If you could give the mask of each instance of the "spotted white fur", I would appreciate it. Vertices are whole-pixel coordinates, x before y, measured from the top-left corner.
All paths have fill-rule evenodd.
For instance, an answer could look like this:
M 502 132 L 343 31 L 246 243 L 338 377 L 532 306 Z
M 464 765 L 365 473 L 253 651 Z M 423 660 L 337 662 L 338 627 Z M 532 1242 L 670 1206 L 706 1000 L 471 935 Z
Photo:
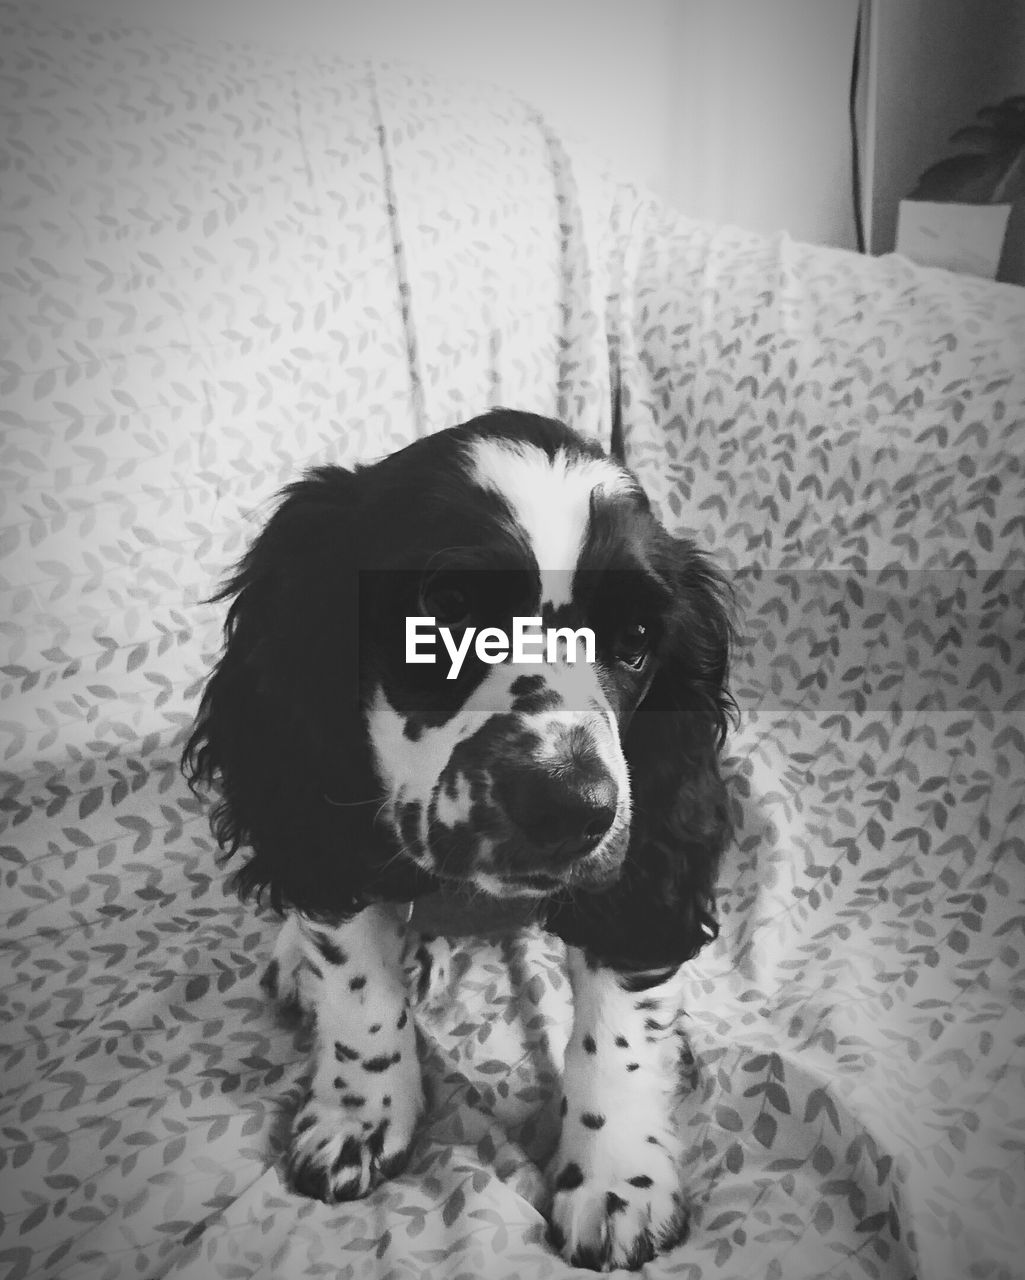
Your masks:
M 672 1113 L 680 1079 L 677 1028 L 681 996 L 679 971 L 657 986 L 635 993 L 624 990 L 611 969 L 590 967 L 579 949 L 568 949 L 568 962 L 574 997 L 574 1020 L 563 1072 L 564 1101 L 562 1136 L 549 1170 L 554 1192 L 551 1216 L 552 1233 L 568 1261 L 601 1270 L 619 1267 L 636 1268 L 686 1235 L 687 1217 L 678 1164 L 679 1142 Z
M 569 602 L 572 582 L 572 568 L 577 563 L 589 523 L 591 497 L 597 488 L 608 494 L 635 492 L 637 484 L 610 460 L 574 455 L 559 449 L 552 458 L 535 446 L 507 439 L 484 439 L 475 441 L 471 449 L 472 476 L 477 483 L 500 494 L 507 501 L 520 531 L 525 534 L 541 571 L 542 602 L 558 606 Z
M 423 1105 L 421 1074 L 403 967 L 404 916 L 394 905 L 370 906 L 341 926 L 326 926 L 292 914 L 281 931 L 270 982 L 283 997 L 293 994 L 314 1017 L 316 1036 L 309 1092 L 294 1121 L 287 1164 L 292 1185 L 330 1203 L 360 1197 L 400 1168 L 410 1147 Z
M 562 705 L 522 719 L 538 732 L 541 740 L 535 761 L 539 764 L 555 760 L 557 737 L 569 727 L 585 726 L 594 750 L 617 785 L 618 805 L 614 823 L 592 856 L 597 860 L 620 840 L 631 820 L 631 794 L 629 774 L 614 714 L 591 666 L 585 664 L 519 665 L 507 662 L 495 666 L 464 703 L 458 715 L 440 725 L 423 727 L 414 739 L 406 736 L 407 719 L 392 706 L 382 687 L 376 688 L 367 710 L 368 737 L 387 796 L 383 817 L 398 831 L 397 811 L 410 801 L 421 805 L 420 838 L 425 848 L 430 850 L 431 803 L 434 799 L 433 821 L 449 827 L 467 820 L 471 806 L 470 788 L 460 785 L 453 797 L 440 784 L 441 775 L 457 745 L 484 725 L 499 710 L 506 710 L 514 700 L 511 687 L 518 677 L 544 672 L 548 687 L 561 695 Z M 508 890 L 486 865 L 487 846 L 482 840 L 478 866 L 470 878 L 477 888 L 503 896 Z M 425 856 L 406 849 L 425 870 L 436 871 L 438 866 L 430 853 Z M 530 895 L 522 886 L 515 892 Z
M 547 1173 L 553 1194 L 549 1210 L 552 1240 L 570 1264 L 595 1269 L 636 1268 L 686 1237 L 687 1213 L 681 1184 L 674 1104 L 679 1084 L 678 1022 L 681 990 L 680 972 L 641 992 L 627 992 L 611 969 L 592 966 L 580 950 L 569 947 L 567 957 L 574 998 L 574 1019 L 563 1071 L 562 1134 Z M 436 965 L 428 948 L 408 946 L 401 907 L 371 906 L 344 925 L 332 927 L 289 915 L 278 937 L 268 983 L 281 999 L 297 1001 L 315 1017 L 316 1045 L 309 1093 L 296 1117 L 288 1163 L 292 1183 L 331 1203 L 364 1195 L 403 1164 L 424 1102 L 409 1001 L 414 990 L 422 1001 L 448 984 L 443 961 Z
M 456 782 L 455 794 L 451 795 L 446 787 L 436 790 L 435 821 L 450 828 L 465 819 L 470 810 L 472 798 L 470 785 L 465 776 L 460 775 Z

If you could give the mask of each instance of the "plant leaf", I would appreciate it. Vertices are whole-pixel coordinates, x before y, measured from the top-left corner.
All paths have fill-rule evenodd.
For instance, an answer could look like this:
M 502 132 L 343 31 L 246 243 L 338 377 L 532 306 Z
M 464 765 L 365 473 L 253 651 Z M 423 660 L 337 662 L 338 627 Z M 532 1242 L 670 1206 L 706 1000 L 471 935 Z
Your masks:
M 925 201 L 982 204 L 989 203 L 1010 167 L 1010 163 L 1003 155 L 996 157 L 980 154 L 962 154 L 941 161 L 924 172 L 910 198 Z
M 950 143 L 966 143 L 977 146 L 981 150 L 991 152 L 1009 151 L 1014 154 L 1025 140 L 1025 121 L 1022 121 L 1016 128 L 989 127 L 975 124 L 959 128 L 950 138 Z

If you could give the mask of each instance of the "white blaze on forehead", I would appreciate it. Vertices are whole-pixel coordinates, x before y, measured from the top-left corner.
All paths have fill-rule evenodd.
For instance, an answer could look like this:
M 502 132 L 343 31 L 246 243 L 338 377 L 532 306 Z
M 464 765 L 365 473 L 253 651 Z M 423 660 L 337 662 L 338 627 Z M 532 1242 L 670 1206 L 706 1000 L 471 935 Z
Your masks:
M 519 527 L 525 533 L 542 574 L 542 602 L 558 605 L 569 602 L 572 577 L 587 530 L 592 495 L 597 488 L 610 495 L 634 492 L 634 482 L 608 459 L 574 456 L 560 449 L 552 459 L 539 447 L 512 440 L 477 440 L 471 447 L 472 476 L 479 484 L 500 494 L 508 504 Z

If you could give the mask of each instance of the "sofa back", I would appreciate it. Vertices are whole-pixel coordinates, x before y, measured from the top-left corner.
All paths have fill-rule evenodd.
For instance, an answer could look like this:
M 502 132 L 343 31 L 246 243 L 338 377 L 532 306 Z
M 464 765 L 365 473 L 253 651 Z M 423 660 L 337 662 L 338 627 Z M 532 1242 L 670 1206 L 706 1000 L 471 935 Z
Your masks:
M 0 6 L 0 68 L 14 112 L 4 139 L 0 427 L 4 475 L 5 768 L 54 770 L 57 787 L 82 788 L 65 770 L 96 755 L 116 765 L 127 745 L 144 741 L 148 754 L 178 738 L 193 712 L 198 683 L 218 646 L 221 611 L 203 603 L 241 552 L 277 490 L 309 464 L 375 459 L 417 437 L 501 404 L 568 416 L 590 433 L 607 437 L 609 412 L 602 242 L 615 193 L 584 174 L 535 111 L 487 86 L 452 86 L 415 71 L 136 31 L 122 25 L 46 17 L 29 4 Z

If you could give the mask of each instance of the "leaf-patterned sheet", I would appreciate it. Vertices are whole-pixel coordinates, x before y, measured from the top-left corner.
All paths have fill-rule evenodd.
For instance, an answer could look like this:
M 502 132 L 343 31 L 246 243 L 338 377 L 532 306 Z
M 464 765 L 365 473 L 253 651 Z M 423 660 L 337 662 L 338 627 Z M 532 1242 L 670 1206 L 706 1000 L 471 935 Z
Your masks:
M 610 348 L 621 371 L 627 455 L 673 527 L 695 534 L 734 572 L 743 632 L 734 681 L 744 720 L 728 746 L 738 834 L 722 876 L 722 937 L 689 967 L 689 1043 L 679 1111 L 695 1217 L 691 1241 L 646 1268 L 651 1276 L 710 1277 L 1016 1277 L 1025 1254 L 1025 1097 L 1021 1083 L 1025 952 L 1025 310 L 1021 291 L 691 223 L 601 176 L 524 105 L 479 85 L 445 83 L 418 72 L 50 19 L 34 5 L 0 4 L 0 65 L 5 125 L 0 146 L 0 457 L 2 461 L 2 880 L 0 1275 L 52 1277 L 561 1277 L 571 1272 L 545 1245 L 539 1170 L 555 1139 L 558 1067 L 570 1004 L 557 946 L 535 930 L 504 942 L 462 939 L 420 1019 L 431 1109 L 407 1173 L 360 1204 L 328 1209 L 287 1192 L 279 1158 L 301 1087 L 306 1033 L 270 1008 L 257 985 L 275 925 L 226 894 L 201 809 L 180 782 L 175 759 L 219 635 L 220 612 L 201 602 L 242 549 L 275 490 L 309 462 L 368 459 L 496 403 L 559 414 L 608 441 Z

